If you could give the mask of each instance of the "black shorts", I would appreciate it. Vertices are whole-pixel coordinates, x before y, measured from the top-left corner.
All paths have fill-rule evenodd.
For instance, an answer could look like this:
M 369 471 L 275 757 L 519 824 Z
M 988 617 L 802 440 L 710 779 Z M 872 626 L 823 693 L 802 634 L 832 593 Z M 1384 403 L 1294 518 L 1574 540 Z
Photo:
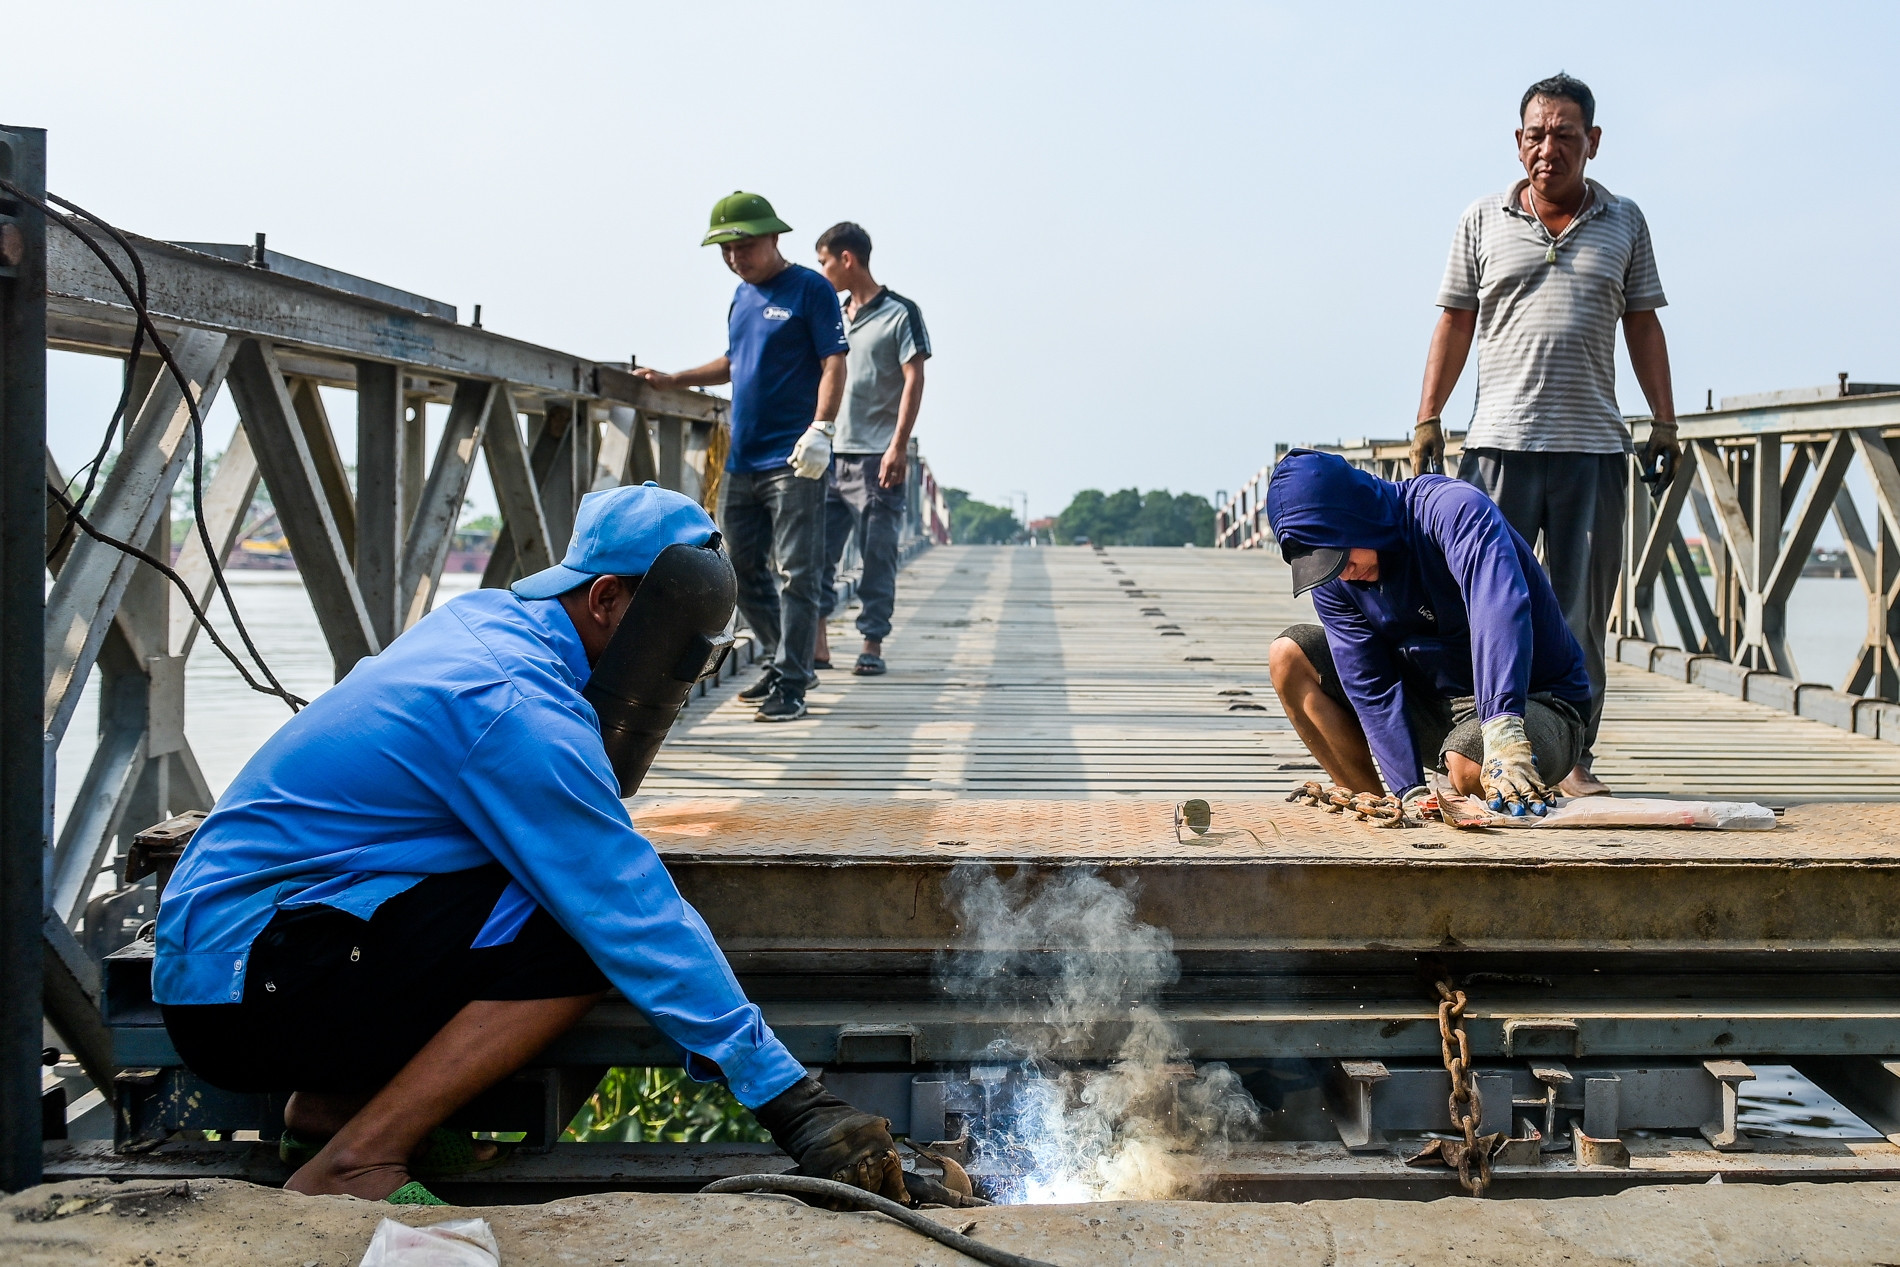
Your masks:
M 379 906 L 368 921 L 322 904 L 279 910 L 251 946 L 241 1003 L 162 1007 L 168 1033 L 187 1067 L 215 1086 L 236 1092 L 362 1092 L 380 1088 L 470 1001 L 562 998 L 601 992 L 609 983 L 584 950 L 544 909 L 534 911 L 512 942 L 471 949 L 510 878 L 499 864 L 427 877 Z
M 1484 759 L 1482 730 L 1473 697 L 1444 698 L 1408 686 L 1405 695 L 1407 722 L 1416 747 L 1432 768 L 1445 773 L 1445 753 L 1457 753 L 1480 765 Z M 1583 750 L 1585 723 L 1578 706 L 1547 693 L 1534 693 L 1528 698 L 1524 725 L 1539 773 L 1554 786 L 1575 766 Z M 1348 710 L 1355 711 L 1341 684 L 1323 627 L 1315 624 L 1296 624 L 1280 635 L 1295 642 L 1319 674 L 1323 692 Z

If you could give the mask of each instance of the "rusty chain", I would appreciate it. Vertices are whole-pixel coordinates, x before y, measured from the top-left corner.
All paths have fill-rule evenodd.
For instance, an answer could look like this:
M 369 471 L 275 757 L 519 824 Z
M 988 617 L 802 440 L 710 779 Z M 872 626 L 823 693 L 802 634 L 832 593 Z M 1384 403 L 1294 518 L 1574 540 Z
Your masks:
M 1328 813 L 1342 814 L 1350 812 L 1361 822 L 1370 822 L 1377 827 L 1396 827 L 1402 824 L 1403 808 L 1396 797 L 1369 792 L 1355 792 L 1340 786 L 1327 787 L 1316 781 L 1307 781 L 1294 789 L 1286 798 L 1289 803 L 1302 803 L 1319 808 Z
M 1447 979 L 1436 982 L 1442 1060 L 1451 1080 L 1449 1109 L 1452 1127 L 1462 1132 L 1463 1140 L 1434 1141 L 1445 1164 L 1457 1169 L 1461 1186 L 1472 1196 L 1482 1196 L 1492 1180 L 1491 1155 L 1498 1141 L 1493 1137 L 1480 1137 L 1478 1131 L 1483 1116 L 1481 1094 L 1471 1077 L 1470 1047 L 1464 1024 L 1467 996 Z

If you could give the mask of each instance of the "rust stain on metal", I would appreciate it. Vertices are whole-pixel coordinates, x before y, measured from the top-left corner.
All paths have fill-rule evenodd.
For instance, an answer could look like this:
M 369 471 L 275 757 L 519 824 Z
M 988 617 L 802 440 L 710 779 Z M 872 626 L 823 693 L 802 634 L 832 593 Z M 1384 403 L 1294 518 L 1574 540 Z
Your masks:
M 1243 829 L 1184 843 L 1176 838 L 1174 799 L 1058 800 L 1006 799 L 907 800 L 813 796 L 758 798 L 657 798 L 633 804 L 633 822 L 667 858 L 736 859 L 906 860 L 935 863 L 957 859 L 1116 862 L 1203 860 L 1291 862 L 1305 860 L 1436 867 L 1463 862 L 1512 867 L 1572 864 L 1606 867 L 1645 863 L 1757 865 L 1794 869 L 1815 864 L 1900 865 L 1900 804 L 1821 804 L 1792 807 L 1776 832 L 1611 829 L 1563 832 L 1470 832 L 1436 825 L 1400 830 L 1383 829 L 1279 802 L 1277 795 L 1213 800 L 1214 826 Z M 1422 857 L 1415 844 L 1442 845 Z

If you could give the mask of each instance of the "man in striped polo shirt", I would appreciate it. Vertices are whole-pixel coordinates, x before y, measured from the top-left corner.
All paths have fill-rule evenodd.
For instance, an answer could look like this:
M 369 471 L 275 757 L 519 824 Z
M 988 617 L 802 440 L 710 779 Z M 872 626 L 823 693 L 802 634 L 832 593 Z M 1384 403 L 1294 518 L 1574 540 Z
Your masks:
M 933 353 L 919 305 L 878 283 L 868 267 L 873 243 L 861 225 L 847 221 L 834 225 L 816 240 L 817 257 L 824 276 L 841 293 L 849 347 L 846 389 L 839 418 L 825 512 L 826 554 L 818 630 L 818 660 L 830 664 L 827 621 L 837 604 L 837 574 L 848 539 L 857 533 L 862 563 L 858 592 L 862 607 L 856 626 L 865 641 L 852 671 L 862 677 L 886 673 L 881 644 L 890 633 L 899 564 L 899 538 L 905 510 L 910 441 L 924 390 L 924 363 Z
M 1605 794 L 1609 790 L 1590 770 L 1603 703 L 1607 623 L 1620 572 L 1631 438 L 1615 399 L 1615 326 L 1621 320 L 1632 366 L 1655 419 L 1640 459 L 1645 477 L 1672 478 L 1679 453 L 1667 347 L 1657 310 L 1666 304 L 1646 223 L 1638 206 L 1583 175 L 1600 144 L 1593 94 L 1583 82 L 1562 73 L 1532 85 L 1522 97 L 1516 143 L 1526 175 L 1507 192 L 1482 198 L 1464 211 L 1436 303 L 1443 309 L 1431 339 L 1412 449 L 1414 473 L 1437 469 L 1445 451 L 1440 416 L 1476 340 L 1479 358 L 1476 401 L 1458 474 L 1490 495 L 1520 536 L 1542 544 L 1543 558 L 1567 624 L 1584 649 L 1592 696 L 1583 756 L 1561 786 L 1566 795 Z

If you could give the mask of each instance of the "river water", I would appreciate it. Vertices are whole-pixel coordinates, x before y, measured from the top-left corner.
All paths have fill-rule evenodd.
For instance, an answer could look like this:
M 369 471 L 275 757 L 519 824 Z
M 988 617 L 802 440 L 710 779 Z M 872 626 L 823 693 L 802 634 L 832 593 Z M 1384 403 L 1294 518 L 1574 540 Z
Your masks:
M 211 790 L 220 794 L 252 754 L 291 715 L 280 700 L 251 691 L 202 635 L 187 665 L 186 732 Z M 281 682 L 297 695 L 313 699 L 333 683 L 332 660 L 299 577 L 295 572 L 233 571 L 227 575 L 244 621 Z M 1798 584 L 1788 610 L 1791 645 L 1805 678 L 1836 684 L 1859 645 L 1866 625 L 1865 604 L 1857 581 L 1807 577 Z M 1877 1134 L 1787 1066 L 1756 1066 L 1757 1080 L 1743 1087 L 1743 1123 L 1756 1131 L 1812 1137 L 1851 1138 Z M 95 741 L 97 721 L 96 684 L 88 687 L 61 747 L 55 791 L 57 821 L 64 822 Z M 478 573 L 450 573 L 442 578 L 443 599 L 478 586 Z M 231 646 L 240 646 L 225 620 L 216 622 Z M 1666 641 L 1674 628 L 1664 609 L 1662 616 Z

